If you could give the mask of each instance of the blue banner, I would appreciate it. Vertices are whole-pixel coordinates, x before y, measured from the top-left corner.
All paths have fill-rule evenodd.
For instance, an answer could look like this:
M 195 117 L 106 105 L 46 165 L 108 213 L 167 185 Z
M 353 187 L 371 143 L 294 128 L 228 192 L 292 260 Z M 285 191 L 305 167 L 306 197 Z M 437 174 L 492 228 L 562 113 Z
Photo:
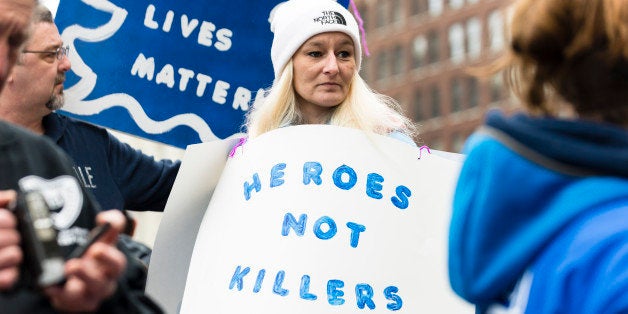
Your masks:
M 271 86 L 273 78 L 270 50 L 272 39 L 268 17 L 271 11 L 281 0 L 258 1 L 242 0 L 183 1 L 167 0 L 61 0 L 55 18 L 65 44 L 69 45 L 72 68 L 66 79 L 66 103 L 64 114 L 124 132 L 183 148 L 190 144 L 227 137 L 242 130 L 245 112 L 260 90 Z M 350 0 L 338 1 L 347 7 Z

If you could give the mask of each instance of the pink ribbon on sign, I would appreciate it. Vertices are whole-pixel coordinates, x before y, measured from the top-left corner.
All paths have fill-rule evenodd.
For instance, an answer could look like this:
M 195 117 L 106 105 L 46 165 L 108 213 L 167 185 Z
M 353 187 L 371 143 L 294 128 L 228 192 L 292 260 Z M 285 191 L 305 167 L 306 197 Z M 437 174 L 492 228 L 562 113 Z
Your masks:
M 424 145 L 419 148 L 419 155 L 418 159 L 421 159 L 421 157 L 423 149 L 426 149 L 429 154 L 431 154 L 430 148 L 426 145 Z
M 364 23 L 362 19 L 355 3 L 354 0 L 350 0 L 350 4 L 357 21 L 358 21 L 359 30 L 360 30 L 362 37 L 361 35 L 362 47 L 363 45 L 365 55 L 368 56 L 370 55 L 367 44 L 366 39 L 366 33 L 364 27 Z
M 231 158 L 234 157 L 235 153 L 236 153 L 237 149 L 238 148 L 242 146 L 246 143 L 247 139 L 246 137 L 243 137 L 239 139 L 237 144 L 232 148 L 229 154 L 230 159 Z

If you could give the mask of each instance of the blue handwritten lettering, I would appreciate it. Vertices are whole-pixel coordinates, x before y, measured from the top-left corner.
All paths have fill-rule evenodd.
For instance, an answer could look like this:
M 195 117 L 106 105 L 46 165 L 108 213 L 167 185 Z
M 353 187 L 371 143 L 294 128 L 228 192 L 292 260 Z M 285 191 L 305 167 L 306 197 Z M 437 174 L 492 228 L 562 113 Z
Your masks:
M 384 295 L 387 300 L 390 300 L 394 302 L 392 303 L 387 304 L 387 308 L 392 311 L 396 311 L 402 308 L 403 303 L 402 299 L 399 295 L 395 294 L 400 290 L 396 287 L 394 286 L 390 286 L 384 289 Z
M 380 192 L 383 188 L 382 184 L 380 183 L 384 181 L 384 177 L 376 173 L 371 173 L 367 175 L 366 192 L 366 194 L 370 197 L 376 199 L 380 199 L 384 196 Z
M 356 184 L 357 180 L 357 175 L 355 171 L 350 167 L 346 165 L 342 165 L 335 170 L 333 174 L 333 180 L 335 185 L 339 188 L 344 190 L 348 190 L 352 188 Z M 348 182 L 343 182 L 342 178 L 343 174 L 348 174 Z
M 325 240 L 327 240 L 334 237 L 335 236 L 337 232 L 337 228 L 336 224 L 333 219 L 327 216 L 323 216 L 315 222 L 314 227 L 314 232 L 316 236 L 320 239 Z M 328 225 L 328 231 L 323 231 L 321 227 L 324 224 Z
M 261 286 L 266 273 L 265 269 L 261 269 L 258 273 L 255 284 L 253 290 L 254 293 L 258 293 L 261 289 Z
M 276 276 L 275 281 L 273 288 L 273 292 L 281 296 L 285 296 L 289 294 L 289 290 L 282 288 L 282 286 L 284 279 L 285 275 L 285 271 L 282 270 L 278 272 Z
M 322 172 L 322 166 L 320 163 L 316 162 L 305 162 L 303 168 L 303 184 L 308 185 L 313 180 L 316 185 L 320 185 L 322 184 L 322 180 L 320 176 Z
M 366 227 L 363 225 L 358 224 L 353 222 L 349 222 L 346 224 L 348 228 L 352 230 L 351 236 L 350 239 L 350 243 L 351 247 L 355 248 L 358 246 L 359 238 L 360 233 L 365 231 Z
M 354 168 L 343 164 L 335 169 L 331 175 L 331 179 L 336 187 L 343 190 L 350 190 L 354 188 L 358 181 L 358 174 Z M 378 173 L 367 173 L 365 180 L 364 191 L 367 196 L 373 199 L 384 199 L 383 191 L 384 187 L 383 183 L 385 180 L 384 176 Z M 316 185 L 322 185 L 323 181 L 322 177 L 323 167 L 321 163 L 313 161 L 303 162 L 303 174 L 302 181 L 305 186 L 309 185 L 313 182 Z M 395 207 L 403 210 L 409 208 L 409 198 L 412 194 L 411 190 L 406 186 L 400 185 L 394 188 L 395 194 L 388 198 Z M 276 163 L 270 170 L 269 188 L 273 188 L 286 184 L 285 171 L 288 168 L 286 163 Z M 252 182 L 244 182 L 244 196 L 247 201 L 252 197 L 253 191 L 259 192 L 263 189 L 257 172 L 252 177 Z
M 405 186 L 401 185 L 403 186 L 398 186 L 396 189 L 396 196 L 391 197 L 391 202 L 392 200 L 393 205 L 400 209 L 406 209 L 409 205 L 409 199 L 408 199 L 411 195 L 412 194 L 410 189 Z
M 284 237 L 289 235 L 291 228 L 297 236 L 302 237 L 305 232 L 308 218 L 307 214 L 300 214 L 298 221 L 292 213 L 285 213 L 281 233 Z M 313 231 L 316 237 L 323 240 L 327 240 L 332 238 L 336 235 L 338 231 L 336 222 L 331 218 L 327 216 L 323 216 L 316 221 L 313 227 Z M 364 232 L 366 228 L 364 225 L 353 222 L 347 222 L 346 225 L 351 232 L 350 237 L 350 246 L 356 248 L 359 243 L 360 233 Z M 324 229 L 324 225 L 328 226 Z
M 375 289 L 370 284 L 364 283 L 357 283 L 355 286 L 355 303 L 350 303 L 355 305 L 359 309 L 363 309 L 367 308 L 372 310 L 376 308 L 376 304 L 374 299 Z M 343 289 L 345 286 L 345 281 L 338 279 L 332 279 L 327 281 L 327 303 L 333 306 L 339 306 L 349 304 L 345 302 L 345 293 Z M 395 311 L 400 310 L 403 306 L 403 302 L 402 298 L 398 293 L 399 289 L 395 286 L 390 285 L 383 290 L 383 295 L 388 302 L 385 308 L 390 311 Z M 312 285 L 312 279 L 310 274 L 302 274 L 299 289 L 299 298 L 310 301 L 315 301 L 319 299 L 315 293 L 309 290 L 313 287 L 319 287 L 317 284 Z M 293 284 L 294 280 L 286 280 L 287 276 L 285 270 L 281 270 L 276 273 L 272 291 L 266 291 L 280 296 L 287 297 L 290 291 L 282 286 L 285 284 Z M 229 285 L 230 290 L 236 289 L 242 291 L 247 276 L 250 272 L 252 268 L 239 265 L 236 268 Z M 254 293 L 262 293 L 262 286 L 265 278 L 266 270 L 262 268 L 258 271 L 252 291 Z
M 340 280 L 329 280 L 328 283 L 327 287 L 328 303 L 331 305 L 341 305 L 345 303 L 345 300 L 341 297 L 344 296 L 344 291 L 338 289 L 344 287 L 344 282 Z
M 300 289 L 300 295 L 302 299 L 309 300 L 316 300 L 317 296 L 313 294 L 309 293 L 310 281 L 310 276 L 308 275 L 303 275 L 302 277 Z
M 357 284 L 355 288 L 357 303 L 358 308 L 363 309 L 364 309 L 365 305 L 369 307 L 370 309 L 374 309 L 375 308 L 375 304 L 372 299 L 373 295 L 373 289 L 370 285 L 366 284 Z
M 283 170 L 287 167 L 285 163 L 280 163 L 276 165 L 271 169 L 271 173 L 270 186 L 271 188 L 279 186 L 283 184 L 284 182 L 283 178 L 284 174 Z
M 229 285 L 229 289 L 232 290 L 237 284 L 237 288 L 240 292 L 243 288 L 243 277 L 247 275 L 250 271 L 250 267 L 247 267 L 241 270 L 241 266 L 237 266 L 233 276 Z
M 300 215 L 298 222 L 291 213 L 287 213 L 284 218 L 282 229 L 282 236 L 287 236 L 289 233 L 291 227 L 294 230 L 297 236 L 303 236 L 305 230 L 307 219 L 307 215 L 305 214 Z
M 252 189 L 255 189 L 256 192 L 260 192 L 261 188 L 261 183 L 259 177 L 259 176 L 256 172 L 253 176 L 253 183 L 251 184 L 247 183 L 249 182 L 244 182 L 244 196 L 247 201 L 250 199 Z

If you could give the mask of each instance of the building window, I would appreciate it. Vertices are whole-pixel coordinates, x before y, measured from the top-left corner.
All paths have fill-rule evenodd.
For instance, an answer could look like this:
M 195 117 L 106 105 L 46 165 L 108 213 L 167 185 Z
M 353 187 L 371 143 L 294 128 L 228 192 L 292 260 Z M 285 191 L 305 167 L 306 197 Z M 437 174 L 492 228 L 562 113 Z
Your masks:
M 402 1 L 400 0 L 394 0 L 392 1 L 391 2 L 391 22 L 393 23 L 401 21 L 403 18 L 403 14 Z
M 386 51 L 382 50 L 378 56 L 377 61 L 378 59 L 377 79 L 380 80 L 386 78 L 390 76 L 390 64 L 388 61 L 389 59 L 388 54 Z
M 439 61 L 440 61 L 440 39 L 439 34 L 437 31 L 433 31 L 429 33 L 428 38 L 428 48 L 429 62 L 431 63 L 435 63 Z
M 428 0 L 413 0 L 411 6 L 411 14 L 413 15 L 417 15 L 422 14 L 428 12 Z
M 443 0 L 429 0 L 429 11 L 430 15 L 435 16 L 439 16 L 443 11 Z
M 463 90 L 461 82 L 462 81 L 458 78 L 454 78 L 451 82 L 451 109 L 452 113 L 461 111 L 463 107 Z
M 370 70 L 373 59 L 369 58 L 364 58 L 362 62 L 362 65 L 359 71 L 360 75 L 363 79 L 364 81 L 369 82 L 370 82 L 371 76 L 371 70 Z
M 414 116 L 413 114 L 414 121 L 421 121 L 425 119 L 423 112 L 424 106 L 423 93 L 420 89 L 416 89 L 414 93 L 414 96 L 413 103 L 411 106 L 414 110 Z
M 493 11 L 488 18 L 488 24 L 490 40 L 490 46 L 491 51 L 496 52 L 501 51 L 504 46 L 505 42 L 504 29 L 505 25 L 504 24 L 503 15 L 501 11 Z
M 369 6 L 365 5 L 366 4 L 362 4 L 358 6 L 358 11 L 365 22 L 364 25 L 365 30 L 367 31 L 371 29 L 372 23 L 369 23 L 365 21 L 370 21 L 370 17 Z
M 449 38 L 450 56 L 452 63 L 459 63 L 463 61 L 465 56 L 465 45 L 464 30 L 461 24 L 457 23 L 449 27 Z
M 434 117 L 439 117 L 441 114 L 441 98 L 440 91 L 439 87 L 436 85 L 434 86 L 433 86 L 430 92 L 431 100 L 431 116 Z
M 457 9 L 462 7 L 464 4 L 464 0 L 449 0 L 449 7 L 453 9 Z
M 457 133 L 453 136 L 452 145 L 452 152 L 458 152 L 458 153 L 462 151 L 466 138 L 467 137 L 463 134 L 461 133 Z
M 482 43 L 482 26 L 479 18 L 475 17 L 468 20 L 466 25 L 467 35 L 468 55 L 470 59 L 475 59 L 479 57 L 481 53 Z
M 440 137 L 435 137 L 429 141 L 431 142 L 427 145 L 432 149 L 438 150 L 442 150 L 442 151 L 446 150 L 444 144 L 444 139 Z
M 388 22 L 388 15 L 387 17 L 389 0 L 380 0 L 378 3 L 377 7 L 379 8 L 376 12 L 376 23 L 378 28 L 385 26 Z
M 479 86 L 478 79 L 474 77 L 469 77 L 467 80 L 467 89 L 468 97 L 469 101 L 468 102 L 470 107 L 477 107 L 479 104 Z
M 396 75 L 400 74 L 404 72 L 405 63 L 405 59 L 402 46 L 399 45 L 394 48 L 393 52 L 392 61 L 392 75 Z
M 503 81 L 503 77 L 499 74 L 495 75 L 495 77 L 494 75 L 490 81 L 491 88 L 490 86 L 491 102 L 497 102 L 503 99 L 503 94 L 504 86 Z
M 412 62 L 413 68 L 418 68 L 426 64 L 427 64 L 428 54 L 428 42 L 424 35 L 419 35 L 413 40 L 412 49 Z

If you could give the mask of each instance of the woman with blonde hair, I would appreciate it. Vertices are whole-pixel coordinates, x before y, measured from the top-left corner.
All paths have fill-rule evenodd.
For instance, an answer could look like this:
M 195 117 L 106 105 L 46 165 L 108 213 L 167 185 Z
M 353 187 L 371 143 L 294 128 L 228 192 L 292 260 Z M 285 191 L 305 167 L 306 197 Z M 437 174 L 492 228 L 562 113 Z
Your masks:
M 273 10 L 269 19 L 274 36 L 271 51 L 271 55 L 275 76 L 275 82 L 263 99 L 256 101 L 247 116 L 246 129 L 249 137 L 253 138 L 272 130 L 287 126 L 305 124 L 327 124 L 355 128 L 384 135 L 388 135 L 413 144 L 412 138 L 415 134 L 414 124 L 401 114 L 399 106 L 392 98 L 377 93 L 371 90 L 358 73 L 361 63 L 361 45 L 358 25 L 352 14 L 334 0 L 290 0 L 280 4 Z
M 510 27 L 510 49 L 498 65 L 506 74 L 511 88 L 524 104 L 527 112 L 508 116 L 496 111 L 488 114 L 484 125 L 468 139 L 464 151 L 467 155 L 455 191 L 449 241 L 449 271 L 451 286 L 458 295 L 477 305 L 477 313 L 628 313 L 628 168 L 628 0 L 521 0 L 516 3 Z

